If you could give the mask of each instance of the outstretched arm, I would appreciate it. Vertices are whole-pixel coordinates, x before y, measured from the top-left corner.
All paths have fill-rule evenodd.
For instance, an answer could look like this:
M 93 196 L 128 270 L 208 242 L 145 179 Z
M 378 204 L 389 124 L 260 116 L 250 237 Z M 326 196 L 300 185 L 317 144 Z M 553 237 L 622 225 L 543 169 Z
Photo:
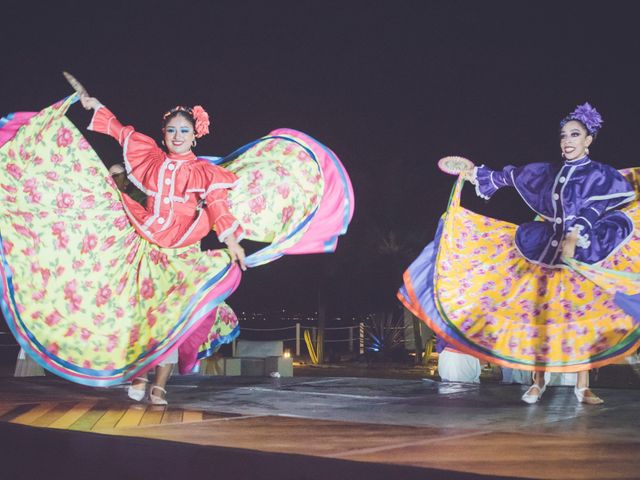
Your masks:
M 84 108 L 88 110 L 94 109 L 94 113 L 88 128 L 90 130 L 109 135 L 116 139 L 122 146 L 127 138 L 136 130 L 131 126 L 123 126 L 117 119 L 114 114 L 94 97 L 85 96 L 81 96 L 80 100 Z
M 96 98 L 81 94 L 80 100 L 84 108 L 88 110 L 94 109 L 94 113 L 88 128 L 89 130 L 109 135 L 116 139 L 123 148 L 124 160 L 127 176 L 134 182 L 137 187 L 146 192 L 148 182 L 154 179 L 154 173 L 165 157 L 163 152 L 151 138 L 138 132 L 131 126 L 123 126 L 111 111 Z
M 513 172 L 516 168 L 512 166 L 505 167 L 502 171 L 494 171 L 482 165 L 482 166 L 460 172 L 463 179 L 475 185 L 476 194 L 482 198 L 488 199 L 499 189 L 506 186 L 514 186 L 514 181 Z

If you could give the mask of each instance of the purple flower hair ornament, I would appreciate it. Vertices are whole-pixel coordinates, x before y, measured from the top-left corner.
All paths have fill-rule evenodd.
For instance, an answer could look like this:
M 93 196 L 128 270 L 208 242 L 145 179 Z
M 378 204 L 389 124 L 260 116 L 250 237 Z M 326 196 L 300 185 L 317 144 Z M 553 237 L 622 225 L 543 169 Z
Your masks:
M 574 120 L 578 121 L 584 125 L 590 135 L 594 137 L 596 136 L 603 123 L 602 117 L 598 111 L 587 102 L 584 103 L 584 104 L 577 106 L 575 110 L 560 121 L 560 128 L 570 121 Z

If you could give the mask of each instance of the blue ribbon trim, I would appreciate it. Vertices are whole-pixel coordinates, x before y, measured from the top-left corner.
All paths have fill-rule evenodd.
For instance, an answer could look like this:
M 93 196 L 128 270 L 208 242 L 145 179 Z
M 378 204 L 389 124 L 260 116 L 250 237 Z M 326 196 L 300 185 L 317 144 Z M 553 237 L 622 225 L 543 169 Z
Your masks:
M 197 359 L 200 360 L 208 357 L 212 355 L 219 349 L 221 345 L 230 343 L 237 338 L 240 334 L 240 327 L 238 324 L 229 334 L 212 341 L 207 349 L 199 351 L 197 355 Z

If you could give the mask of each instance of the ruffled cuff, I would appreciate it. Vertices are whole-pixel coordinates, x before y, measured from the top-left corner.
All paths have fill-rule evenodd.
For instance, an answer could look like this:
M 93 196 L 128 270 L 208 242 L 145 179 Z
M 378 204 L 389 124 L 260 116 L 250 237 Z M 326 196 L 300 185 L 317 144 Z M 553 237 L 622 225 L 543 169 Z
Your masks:
M 577 238 L 576 247 L 582 248 L 586 248 L 590 247 L 591 243 L 589 237 L 588 229 L 584 225 L 580 223 L 576 223 L 576 224 L 572 226 L 569 230 L 570 233 L 577 232 Z
M 581 210 L 573 225 L 570 229 L 570 231 L 577 231 L 579 235 L 578 238 L 577 247 L 586 248 L 590 246 L 589 236 L 593 226 L 600 216 L 601 212 L 593 206 L 591 206 Z
M 244 229 L 240 225 L 236 219 L 233 224 L 223 231 L 217 235 L 220 242 L 225 242 L 228 237 L 233 234 L 237 242 L 241 241 L 244 237 Z
M 95 110 L 87 130 L 89 130 L 109 135 L 116 139 L 122 147 L 126 138 L 134 131 L 133 127 L 128 126 L 126 127 L 121 124 L 110 110 L 102 104 L 100 107 Z
M 96 126 L 95 128 L 96 120 L 97 116 L 98 118 L 98 112 L 101 110 L 106 108 L 103 104 L 99 104 L 98 108 L 95 108 L 90 122 L 87 128 L 88 130 L 93 131 L 97 131 Z M 104 114 L 104 110 L 100 115 L 102 117 Z M 101 132 L 99 133 L 103 133 L 105 132 Z
M 238 241 L 244 237 L 244 231 L 236 217 L 229 211 L 227 203 L 227 193 L 225 189 L 217 189 L 210 193 L 206 199 L 207 205 L 207 212 L 210 221 L 217 235 L 220 242 L 224 242 L 232 233 Z
M 494 182 L 492 178 L 494 171 L 491 170 L 483 165 L 474 168 L 475 188 L 476 195 L 487 200 L 498 190 L 498 186 Z

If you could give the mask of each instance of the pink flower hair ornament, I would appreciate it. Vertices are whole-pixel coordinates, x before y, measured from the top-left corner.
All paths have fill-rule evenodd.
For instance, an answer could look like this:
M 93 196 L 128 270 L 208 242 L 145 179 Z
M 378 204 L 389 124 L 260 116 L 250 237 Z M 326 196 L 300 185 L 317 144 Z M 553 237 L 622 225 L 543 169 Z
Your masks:
M 195 126 L 195 137 L 199 138 L 209 133 L 210 120 L 208 114 L 201 105 L 197 105 L 192 108 L 192 116 L 194 120 Z

